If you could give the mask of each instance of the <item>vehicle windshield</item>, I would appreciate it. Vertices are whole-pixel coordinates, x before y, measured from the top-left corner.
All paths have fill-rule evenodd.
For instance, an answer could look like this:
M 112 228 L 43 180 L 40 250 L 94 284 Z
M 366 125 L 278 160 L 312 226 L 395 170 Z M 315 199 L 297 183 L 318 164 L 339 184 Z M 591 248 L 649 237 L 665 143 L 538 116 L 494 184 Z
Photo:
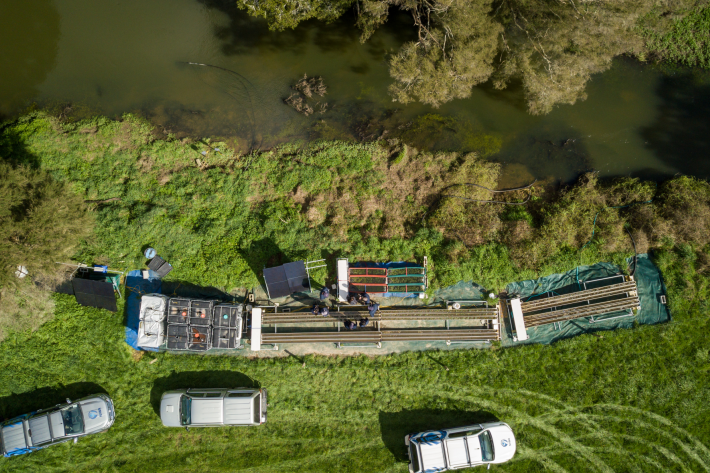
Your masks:
M 488 431 L 484 431 L 479 437 L 481 447 L 482 461 L 487 462 L 493 461 L 494 455 L 491 437 Z
M 184 395 L 181 398 L 180 411 L 181 425 L 191 425 L 191 397 Z
M 79 434 L 84 432 L 83 420 L 81 410 L 78 405 L 72 405 L 72 406 L 62 410 L 62 420 L 64 425 L 65 435 Z

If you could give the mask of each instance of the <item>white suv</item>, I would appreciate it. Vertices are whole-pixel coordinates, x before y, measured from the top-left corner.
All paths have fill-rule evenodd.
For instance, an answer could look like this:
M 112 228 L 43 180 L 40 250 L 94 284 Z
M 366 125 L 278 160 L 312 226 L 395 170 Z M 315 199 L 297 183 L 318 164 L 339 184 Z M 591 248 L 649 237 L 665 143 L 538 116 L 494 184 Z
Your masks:
M 54 407 L 33 412 L 8 420 L 0 424 L 0 450 L 5 457 L 27 453 L 53 445 L 72 440 L 77 443 L 78 438 L 84 436 L 105 431 L 111 427 L 115 418 L 113 403 L 109 396 L 101 393 L 72 402 L 67 398 L 67 404 L 61 404 Z
M 241 388 L 233 389 L 188 389 L 169 391 L 165 392 L 161 399 L 160 416 L 164 426 L 171 427 L 197 427 L 243 425 L 259 425 L 266 422 L 267 397 L 267 389 Z
M 431 472 L 436 472 L 473 467 L 486 464 L 498 464 L 509 460 L 514 456 L 516 449 L 516 442 L 513 432 L 507 424 L 500 422 L 495 422 L 448 429 L 422 432 L 405 436 L 405 444 L 408 448 L 410 473 Z

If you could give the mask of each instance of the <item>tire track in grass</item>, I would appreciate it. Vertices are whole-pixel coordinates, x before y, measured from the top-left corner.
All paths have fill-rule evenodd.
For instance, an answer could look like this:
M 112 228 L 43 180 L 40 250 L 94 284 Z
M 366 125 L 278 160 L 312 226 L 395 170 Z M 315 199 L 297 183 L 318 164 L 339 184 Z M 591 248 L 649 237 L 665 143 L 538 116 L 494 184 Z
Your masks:
M 638 419 L 608 416 L 597 414 L 591 414 L 583 412 L 583 410 L 593 406 L 575 408 L 571 407 L 560 413 L 549 413 L 540 415 L 554 421 L 564 421 L 582 419 L 596 419 L 603 421 L 621 423 L 629 423 L 634 427 L 641 427 L 662 437 L 667 439 L 672 443 L 676 445 L 692 459 L 699 463 L 706 471 L 710 471 L 707 465 L 696 451 L 695 451 L 688 445 L 666 431 L 647 422 L 642 421 Z M 613 432 L 606 430 L 605 435 L 616 436 Z M 595 434 L 594 437 L 605 438 Z M 600 425 L 599 421 L 594 423 Z
M 619 419 L 611 418 L 612 421 L 619 422 L 626 422 L 631 423 L 633 427 L 641 427 L 653 432 L 662 437 L 668 439 L 672 443 L 680 447 L 690 458 L 694 460 L 706 471 L 710 471 L 707 464 L 695 450 L 665 430 L 642 420 L 629 418 L 623 419 Z M 607 419 L 607 416 L 588 414 L 586 416 Z
M 684 429 L 674 424 L 668 419 L 655 413 L 630 406 L 624 406 L 612 404 L 598 404 L 589 407 L 596 409 L 607 409 L 633 412 L 650 418 L 658 422 L 663 425 L 668 427 L 685 436 L 693 443 L 698 452 L 702 453 L 706 461 L 702 464 L 706 471 L 710 471 L 707 465 L 710 461 L 710 449 L 706 446 L 696 437 Z
M 643 461 L 661 471 L 667 471 L 667 468 L 660 463 L 655 459 L 644 455 L 627 451 L 621 448 L 609 447 L 595 447 L 591 449 L 600 453 L 614 453 L 620 456 L 631 456 Z M 544 454 L 551 450 L 555 454 L 562 454 L 566 453 L 564 450 L 558 447 L 546 447 L 538 451 Z M 640 470 L 642 471 L 647 472 L 647 470 Z
M 539 463 L 548 469 L 556 473 L 568 473 L 568 471 L 558 464 L 542 450 L 537 450 L 523 446 L 517 449 L 516 454 L 508 463 L 513 463 L 524 460 L 531 459 Z
M 657 414 L 634 407 L 608 404 L 585 406 L 573 406 L 546 395 L 525 390 L 519 390 L 515 393 L 508 390 L 495 390 L 499 392 L 504 391 L 508 394 L 517 394 L 517 399 L 521 393 L 526 396 L 538 398 L 562 407 L 564 411 L 554 411 L 542 414 L 538 417 L 552 417 L 559 421 L 587 422 L 593 430 L 594 437 L 608 440 L 619 435 L 602 428 L 598 421 L 629 422 L 636 426 L 641 426 L 658 435 L 670 440 L 692 459 L 696 461 L 706 472 L 710 471 L 708 464 L 703 458 L 704 454 L 710 457 L 710 451 L 695 437 L 688 432 L 674 424 L 669 420 Z M 594 409 L 605 408 L 613 408 L 617 410 L 632 412 L 639 415 L 648 417 L 666 426 L 676 430 L 677 432 L 690 439 L 693 443 L 692 447 L 666 431 L 650 423 L 630 418 L 586 414 L 581 410 L 590 408 Z M 646 440 L 643 442 L 669 454 L 667 456 L 671 462 L 680 464 L 684 471 L 689 471 L 675 454 L 659 445 Z M 571 413 L 569 417 L 560 415 L 564 413 Z
M 252 472 L 259 473 L 264 472 L 267 467 L 271 471 L 302 471 L 304 464 L 314 463 L 322 459 L 327 459 L 341 455 L 363 450 L 374 447 L 381 447 L 380 438 L 351 448 L 341 448 L 334 450 L 330 450 L 326 453 L 299 458 L 286 460 L 270 464 L 232 470 L 235 472 L 242 472 L 247 473 Z M 294 465 L 298 467 L 294 469 Z
M 569 435 L 563 432 L 545 421 L 514 408 L 507 406 L 502 406 L 498 403 L 485 399 L 476 398 L 472 399 L 470 395 L 458 397 L 464 401 L 471 399 L 472 403 L 479 404 L 485 408 L 490 409 L 507 411 L 514 415 L 520 423 L 530 425 L 546 433 L 556 441 L 569 447 L 568 452 L 584 459 L 591 463 L 599 471 L 607 473 L 614 473 L 613 469 L 606 464 L 603 460 L 592 452 L 589 447 L 576 441 Z M 483 392 L 486 388 L 478 388 L 480 394 L 489 394 Z M 501 391 L 491 389 L 489 391 Z
M 679 466 L 682 471 L 692 473 L 692 470 L 690 470 L 686 467 L 684 462 L 672 452 L 659 444 L 650 442 L 646 439 L 642 437 L 625 434 L 614 434 L 619 438 L 645 446 L 652 450 L 655 450 L 661 454 L 663 458 Z M 648 461 L 652 459 L 648 456 L 618 448 L 603 447 L 597 449 L 603 452 L 611 451 L 610 452 L 618 453 L 621 456 L 632 456 L 644 458 Z M 668 470 L 657 461 L 653 461 L 654 465 L 657 465 L 659 469 L 665 471 Z M 578 440 L 592 437 L 589 436 L 576 437 Z

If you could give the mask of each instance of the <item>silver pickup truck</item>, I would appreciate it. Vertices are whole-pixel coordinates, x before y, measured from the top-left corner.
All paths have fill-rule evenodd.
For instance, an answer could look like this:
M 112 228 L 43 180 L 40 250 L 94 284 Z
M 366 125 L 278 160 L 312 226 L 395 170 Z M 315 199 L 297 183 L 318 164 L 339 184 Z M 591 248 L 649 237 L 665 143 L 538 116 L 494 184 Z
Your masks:
M 410 460 L 409 467 L 410 473 L 432 473 L 463 468 L 502 463 L 509 460 L 514 456 L 516 449 L 516 442 L 513 432 L 507 424 L 500 422 L 495 422 L 448 429 L 422 432 L 405 436 L 405 442 Z
M 164 426 L 171 427 L 199 427 L 220 426 L 259 425 L 266 422 L 267 402 L 267 389 L 241 388 L 232 389 L 188 389 L 169 391 L 165 392 L 161 399 L 160 416 Z
M 0 424 L 0 449 L 5 457 L 27 453 L 53 445 L 72 440 L 76 442 L 80 437 L 108 430 L 113 424 L 115 417 L 113 402 L 107 395 L 97 394 L 72 402 L 68 398 L 66 403 L 13 418 Z

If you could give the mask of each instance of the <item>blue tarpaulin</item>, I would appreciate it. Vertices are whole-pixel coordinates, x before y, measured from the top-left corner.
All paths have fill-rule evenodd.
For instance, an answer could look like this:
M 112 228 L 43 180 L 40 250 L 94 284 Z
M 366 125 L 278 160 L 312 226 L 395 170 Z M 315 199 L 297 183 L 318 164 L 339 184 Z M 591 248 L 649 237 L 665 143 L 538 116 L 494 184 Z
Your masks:
M 154 351 L 158 351 L 157 349 L 147 348 L 138 348 L 137 343 L 137 333 L 139 324 L 140 306 L 140 298 L 143 294 L 160 293 L 162 281 L 154 271 L 148 270 L 148 279 L 143 279 L 143 271 L 139 270 L 131 270 L 126 277 L 126 289 L 128 294 L 126 301 L 126 314 L 127 314 L 125 331 L 126 335 L 126 343 L 137 350 Z

